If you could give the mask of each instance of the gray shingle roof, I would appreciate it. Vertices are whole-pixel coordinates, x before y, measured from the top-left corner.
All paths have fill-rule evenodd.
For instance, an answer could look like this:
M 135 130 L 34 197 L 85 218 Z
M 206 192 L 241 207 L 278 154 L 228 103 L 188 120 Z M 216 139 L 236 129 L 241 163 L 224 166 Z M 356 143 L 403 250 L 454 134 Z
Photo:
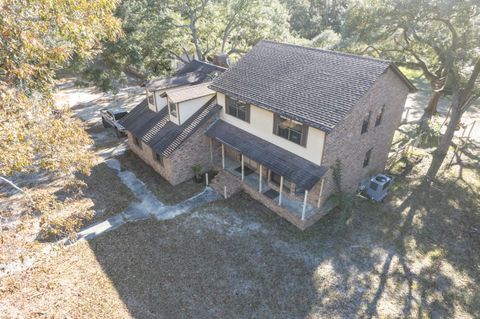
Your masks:
M 261 41 L 236 64 L 215 79 L 210 86 L 212 89 L 299 121 L 328 132 L 332 130 L 350 111 L 375 82 L 379 76 L 392 66 L 406 82 L 410 89 L 414 88 L 395 66 L 392 62 L 359 56 L 318 49 L 268 41 Z
M 198 98 L 214 94 L 216 94 L 216 92 L 208 88 L 209 82 L 189 86 L 185 86 L 173 89 L 167 90 L 164 94 L 168 96 L 172 102 L 177 103 Z
M 225 71 L 225 68 L 212 64 L 200 61 L 193 60 L 182 67 L 175 75 L 175 76 L 151 80 L 146 85 L 146 89 L 149 91 L 163 90 L 184 85 L 190 85 L 200 83 L 204 81 L 211 81 L 214 76 Z
M 328 169 L 326 167 L 317 165 L 297 155 L 275 145 L 236 127 L 221 120 L 217 120 L 212 126 L 207 129 L 206 135 L 216 139 L 222 143 L 235 149 L 252 159 L 295 183 L 300 187 L 309 190 L 315 185 Z
M 169 121 L 169 117 L 167 107 L 165 107 L 158 112 L 155 112 L 149 109 L 146 100 L 133 109 L 125 120 L 122 119 L 121 123 L 131 134 L 140 139 L 155 151 L 167 157 L 175 150 L 190 136 L 196 131 L 210 118 L 222 108 L 216 103 L 216 99 L 212 98 L 187 120 L 181 125 L 177 125 Z

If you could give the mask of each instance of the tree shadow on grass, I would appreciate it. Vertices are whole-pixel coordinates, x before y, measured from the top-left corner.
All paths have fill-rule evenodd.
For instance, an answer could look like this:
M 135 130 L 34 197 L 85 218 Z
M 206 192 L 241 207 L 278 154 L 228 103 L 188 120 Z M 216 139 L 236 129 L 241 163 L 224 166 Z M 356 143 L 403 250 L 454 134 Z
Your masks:
M 132 316 L 139 318 L 164 317 L 184 317 L 207 318 L 216 317 L 249 318 L 255 317 L 304 318 L 311 316 L 362 317 L 398 316 L 411 317 L 436 316 L 451 317 L 463 312 L 474 317 L 480 310 L 475 301 L 480 298 L 478 288 L 461 284 L 458 279 L 462 273 L 475 285 L 480 283 L 477 266 L 479 261 L 474 249 L 479 243 L 477 237 L 471 235 L 469 228 L 479 226 L 478 203 L 470 190 L 451 180 L 436 183 L 433 189 L 411 179 L 397 180 L 399 188 L 386 204 L 360 203 L 345 226 L 337 214 L 328 215 L 303 233 L 244 194 L 226 200 L 211 203 L 171 220 L 159 222 L 152 220 L 130 224 L 92 240 L 90 245 L 103 269 L 113 283 Z M 385 314 L 385 303 L 397 307 Z
M 480 245 L 479 237 L 470 236 L 466 225 L 480 225 L 480 217 L 478 213 L 479 203 L 476 199 L 476 193 L 467 187 L 461 186 L 453 180 L 437 182 L 431 187 L 425 182 L 421 182 L 418 186 L 411 188 L 411 193 L 398 207 L 392 206 L 392 210 L 405 216 L 393 238 L 395 250 L 390 252 L 383 265 L 379 283 L 373 299 L 369 303 L 363 316 L 371 318 L 378 315 L 377 310 L 379 302 L 384 292 L 387 281 L 393 279 L 390 273 L 393 256 L 397 258 L 403 270 L 399 280 L 407 283 L 408 293 L 404 299 L 403 316 L 414 316 L 412 305 L 417 303 L 417 317 L 430 316 L 452 317 L 456 312 L 454 303 L 460 303 L 465 311 L 473 316 L 480 311 L 480 306 L 471 301 L 480 298 L 479 291 L 467 292 L 456 284 L 456 278 L 441 267 L 443 262 L 450 264 L 461 274 L 466 273 L 471 280 L 478 285 L 480 281 L 477 266 L 480 260 L 474 248 Z M 412 256 L 414 247 L 417 253 L 426 256 L 433 254 L 431 262 L 423 265 L 420 271 L 412 270 Z M 410 244 L 415 242 L 415 247 Z
M 237 216 L 227 213 L 223 213 L 209 203 L 205 211 L 179 216 L 175 219 L 162 222 L 150 221 L 128 224 L 122 228 L 90 241 L 90 245 L 103 269 L 113 283 L 132 316 L 136 318 L 278 318 L 303 318 L 308 314 L 310 303 L 316 296 L 309 271 L 303 261 L 291 256 L 286 256 L 278 253 L 279 247 L 272 245 L 268 238 L 268 234 L 256 231 L 254 226 L 249 232 L 248 224 L 254 225 L 259 220 L 247 213 L 246 220 L 239 221 Z

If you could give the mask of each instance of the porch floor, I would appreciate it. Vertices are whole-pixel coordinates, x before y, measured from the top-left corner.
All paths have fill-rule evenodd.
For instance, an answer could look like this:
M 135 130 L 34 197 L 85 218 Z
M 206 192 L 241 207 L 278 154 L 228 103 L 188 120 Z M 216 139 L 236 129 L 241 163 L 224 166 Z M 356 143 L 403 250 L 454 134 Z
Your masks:
M 285 208 L 300 219 L 301 219 L 302 215 L 303 205 L 303 201 L 296 200 L 289 198 L 287 194 L 283 193 L 282 196 L 282 202 L 281 206 Z M 225 170 L 240 179 L 241 179 L 241 170 L 237 169 L 241 167 L 241 163 L 229 157 L 225 156 Z M 259 187 L 259 174 L 255 171 L 247 175 L 244 175 L 244 183 L 254 189 L 258 191 Z M 265 179 L 262 179 L 262 188 L 261 193 L 265 195 L 269 199 L 278 204 L 278 196 L 272 198 L 266 195 L 265 193 L 272 189 L 266 183 Z M 317 213 L 317 210 L 314 206 L 307 202 L 305 210 L 305 218 L 307 219 Z M 221 158 L 220 161 L 221 164 Z

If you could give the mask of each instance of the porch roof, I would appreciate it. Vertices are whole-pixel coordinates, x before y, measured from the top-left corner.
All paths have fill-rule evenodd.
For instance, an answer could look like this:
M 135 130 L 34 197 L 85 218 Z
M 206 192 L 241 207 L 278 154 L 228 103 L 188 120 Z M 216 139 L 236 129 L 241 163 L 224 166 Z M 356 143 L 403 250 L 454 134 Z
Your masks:
M 297 155 L 258 137 L 221 120 L 217 120 L 212 126 L 207 129 L 206 135 L 236 150 L 262 165 L 279 174 L 303 188 L 309 190 L 318 182 L 328 169 L 327 167 L 317 165 Z

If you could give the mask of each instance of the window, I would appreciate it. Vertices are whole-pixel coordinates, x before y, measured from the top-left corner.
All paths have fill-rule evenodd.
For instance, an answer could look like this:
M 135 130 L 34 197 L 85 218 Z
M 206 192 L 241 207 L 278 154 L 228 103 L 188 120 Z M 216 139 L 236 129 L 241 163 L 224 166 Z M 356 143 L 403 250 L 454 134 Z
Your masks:
M 169 106 L 169 111 L 171 116 L 176 117 L 177 117 L 177 104 L 172 102 L 169 98 L 168 102 Z
M 295 195 L 304 195 L 305 193 L 305 189 L 301 187 L 297 186 L 295 186 Z
M 274 134 L 284 138 L 302 146 L 306 146 L 306 140 L 307 136 L 308 126 L 301 123 L 284 117 L 276 114 L 274 116 Z
M 163 160 L 163 156 L 161 154 L 157 153 L 155 153 L 155 160 L 162 166 L 164 165 Z
M 117 120 L 118 120 L 122 118 L 128 114 L 128 112 L 120 112 L 118 114 L 117 112 L 114 116 L 116 121 Z
M 363 164 L 363 167 L 367 167 L 369 164 L 370 159 L 371 155 L 372 149 L 370 149 L 366 152 Z
M 367 116 L 364 118 L 362 126 L 361 133 L 362 134 L 366 133 L 368 130 L 369 123 L 371 115 L 371 112 L 368 112 Z
M 148 102 L 150 105 L 155 105 L 154 100 L 154 93 L 147 92 L 147 96 Z
M 278 174 L 272 171 L 271 170 L 270 178 L 271 182 L 278 186 L 280 186 L 281 180 L 281 175 Z M 291 184 L 291 182 L 285 178 L 283 180 L 283 191 L 290 192 Z
M 383 105 L 379 114 L 377 115 L 375 123 L 375 126 L 377 126 L 381 124 L 381 122 L 385 108 L 385 105 Z
M 138 137 L 133 136 L 134 144 L 140 148 L 142 148 L 142 145 L 140 139 L 136 138 Z
M 238 100 L 233 99 L 227 96 L 226 97 L 226 111 L 228 114 L 233 116 L 244 121 L 249 122 L 250 120 L 250 106 L 248 103 Z

